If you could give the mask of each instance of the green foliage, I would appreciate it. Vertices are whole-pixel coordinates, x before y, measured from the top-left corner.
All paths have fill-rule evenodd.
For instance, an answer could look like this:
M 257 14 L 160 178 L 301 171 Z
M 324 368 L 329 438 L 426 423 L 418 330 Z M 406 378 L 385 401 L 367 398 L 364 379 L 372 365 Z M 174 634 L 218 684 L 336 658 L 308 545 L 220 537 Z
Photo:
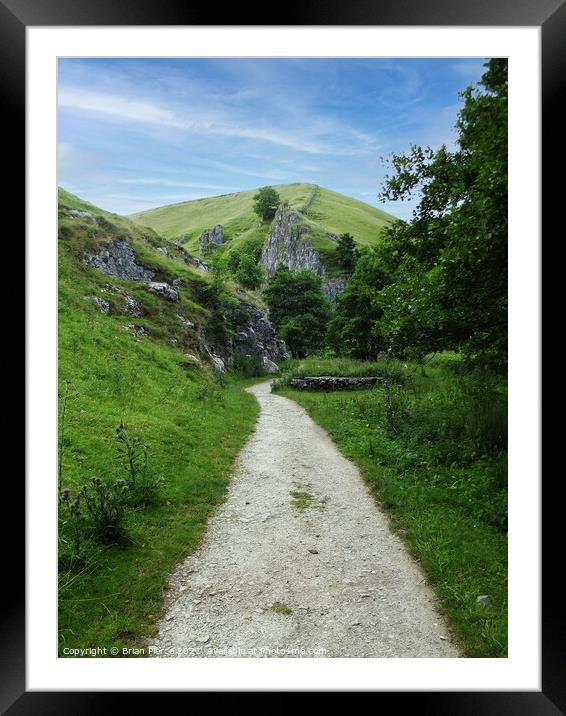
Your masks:
M 257 356 L 249 356 L 239 353 L 235 353 L 233 367 L 234 372 L 239 375 L 246 378 L 259 377 L 266 374 L 262 359 Z
M 267 187 L 260 188 L 254 196 L 254 203 L 253 208 L 255 213 L 264 221 L 270 221 L 274 217 L 280 202 L 280 197 L 277 191 L 272 186 L 265 186 Z
M 228 338 L 230 329 L 226 317 L 238 304 L 238 300 L 229 292 L 227 283 L 228 273 L 226 257 L 219 253 L 214 253 L 209 261 L 210 273 L 210 282 L 202 288 L 199 294 L 199 298 L 209 310 L 209 318 L 207 324 L 207 334 L 213 342 L 223 342 Z
M 125 480 L 119 479 L 108 484 L 95 476 L 81 488 L 79 495 L 81 503 L 88 518 L 95 538 L 101 542 L 110 544 L 122 541 L 125 533 L 123 524 L 125 512 L 128 504 L 128 487 Z
M 408 155 L 394 155 L 390 161 L 395 173 L 387 177 L 381 199 L 396 200 L 420 192 L 420 200 L 412 221 L 396 223 L 384 231 L 384 261 L 393 271 L 392 282 L 383 290 L 380 300 L 384 312 L 377 331 L 395 353 L 419 357 L 433 351 L 456 349 L 463 351 L 470 359 L 502 368 L 507 361 L 507 59 L 491 59 L 478 87 L 468 87 L 462 94 L 464 105 L 457 120 L 458 148 L 450 152 L 443 146 L 438 151 L 414 146 Z
M 354 271 L 345 288 L 336 298 L 335 310 L 329 325 L 328 340 L 338 354 L 367 359 L 375 359 L 385 344 L 374 328 L 383 313 L 379 299 L 380 290 L 388 283 L 388 277 L 384 269 L 380 253 L 377 249 L 366 249 L 361 254 Z
M 262 284 L 264 277 L 264 271 L 261 265 L 251 256 L 242 252 L 239 256 L 238 264 L 233 274 L 235 279 L 243 286 L 251 290 L 259 289 Z M 238 256 L 238 254 L 233 254 L 233 256 Z
M 339 236 L 336 248 L 339 263 L 346 273 L 351 274 L 355 268 L 359 255 L 354 239 L 349 233 L 344 233 Z
M 308 269 L 293 273 L 286 267 L 280 266 L 271 279 L 265 291 L 265 297 L 269 307 L 271 320 L 280 336 L 286 342 L 294 357 L 303 357 L 317 350 L 324 344 L 327 322 L 330 315 L 330 306 L 323 292 L 321 278 Z

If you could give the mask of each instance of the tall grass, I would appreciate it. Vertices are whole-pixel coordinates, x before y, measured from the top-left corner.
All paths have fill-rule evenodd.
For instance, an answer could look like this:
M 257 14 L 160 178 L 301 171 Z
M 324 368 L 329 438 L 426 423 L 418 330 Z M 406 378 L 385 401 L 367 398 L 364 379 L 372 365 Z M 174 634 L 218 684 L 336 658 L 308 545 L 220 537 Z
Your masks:
M 361 377 L 378 376 L 383 377 L 394 383 L 402 383 L 411 379 L 412 371 L 407 364 L 392 358 L 385 358 L 375 361 L 362 361 L 345 357 L 310 357 L 306 359 L 293 359 L 286 361 L 283 365 L 283 374 L 279 385 L 288 385 L 292 379 L 308 376 L 321 376 L 330 375 L 340 377 Z

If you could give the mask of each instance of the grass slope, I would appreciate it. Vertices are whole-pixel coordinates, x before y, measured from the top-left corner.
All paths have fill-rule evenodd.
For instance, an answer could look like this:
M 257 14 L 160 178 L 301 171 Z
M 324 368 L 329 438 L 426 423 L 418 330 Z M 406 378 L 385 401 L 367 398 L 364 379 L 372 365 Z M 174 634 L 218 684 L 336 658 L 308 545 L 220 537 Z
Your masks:
M 327 230 L 338 235 L 347 232 L 354 236 L 356 242 L 362 245 L 372 245 L 378 241 L 381 229 L 395 220 L 393 216 L 383 211 L 365 203 L 321 187 L 307 213 L 312 221 Z
M 74 492 L 94 474 L 107 481 L 122 475 L 114 430 L 122 419 L 131 434 L 150 444 L 151 467 L 166 479 L 158 505 L 129 513 L 126 525 L 128 541 L 122 545 L 87 552 L 83 560 L 65 564 L 59 575 L 59 643 L 61 656 L 74 655 L 64 649 L 112 648 L 125 649 L 141 645 L 159 616 L 166 576 L 176 562 L 195 549 L 205 530 L 208 515 L 224 497 L 233 460 L 248 436 L 259 412 L 256 400 L 242 389 L 246 382 L 234 377 L 215 378 L 209 371 L 184 359 L 182 352 L 196 350 L 196 330 L 182 328 L 175 314 L 179 312 L 204 329 L 208 312 L 191 291 L 204 279 L 179 260 L 165 258 L 151 248 L 164 242 L 155 235 L 122 218 L 102 211 L 61 190 L 60 194 L 59 259 L 59 396 L 68 391 L 62 461 L 62 487 L 70 487 Z M 115 236 L 127 236 L 144 263 L 152 265 L 160 277 L 183 279 L 180 302 L 174 305 L 150 293 L 137 282 L 113 279 L 79 262 L 84 249 Z M 123 315 L 120 294 L 112 295 L 102 289 L 108 283 L 136 298 L 146 312 L 142 319 Z M 103 314 L 89 297 L 97 295 L 111 301 L 111 314 Z M 68 208 L 90 212 L 96 219 L 68 216 Z M 146 335 L 130 329 L 144 327 Z
M 258 225 L 258 217 L 253 211 L 253 197 L 257 190 L 250 190 L 242 192 L 206 198 L 174 204 L 139 213 L 132 214 L 129 218 L 141 225 L 150 227 L 168 239 L 172 239 L 182 235 L 193 239 L 186 244 L 189 250 L 198 248 L 197 240 L 204 230 L 220 223 L 224 227 L 226 240 L 230 240 Z M 307 200 L 312 190 L 311 185 L 300 183 L 275 186 L 282 200 L 287 202 L 294 208 L 299 209 Z
M 503 657 L 507 655 L 507 535 L 502 524 L 506 508 L 507 461 L 505 451 L 489 450 L 486 445 L 498 437 L 505 425 L 503 413 L 506 409 L 505 386 L 497 385 L 499 397 L 489 398 L 483 403 L 468 393 L 475 380 L 460 376 L 443 363 L 427 367 L 425 375 L 395 362 L 365 363 L 348 359 L 308 359 L 290 363 L 287 377 L 307 375 L 386 375 L 394 386 L 399 379 L 405 380 L 403 387 L 393 387 L 389 397 L 382 387 L 369 390 L 321 393 L 291 390 L 285 382 L 277 389 L 303 406 L 315 421 L 325 428 L 344 454 L 358 465 L 378 501 L 391 517 L 393 526 L 422 565 L 457 638 L 468 657 Z M 476 602 L 477 596 L 486 594 L 492 598 L 491 606 L 482 606 Z
M 188 251 L 194 253 L 198 252 L 198 238 L 205 229 L 221 223 L 224 227 L 228 251 L 232 250 L 248 239 L 266 238 L 269 229 L 269 225 L 261 225 L 253 211 L 253 197 L 257 190 L 248 191 L 175 204 L 131 215 L 131 219 L 140 225 L 150 227 L 169 239 L 188 235 L 189 241 L 185 244 Z M 288 184 L 275 186 L 283 201 L 288 202 L 293 209 L 301 212 L 314 194 L 314 200 L 304 212 L 305 220 L 313 230 L 312 238 L 314 246 L 320 250 L 327 265 L 332 266 L 335 245 L 326 232 L 338 234 L 349 232 L 360 245 L 371 245 L 378 241 L 381 229 L 394 220 L 392 216 L 367 204 L 312 184 Z

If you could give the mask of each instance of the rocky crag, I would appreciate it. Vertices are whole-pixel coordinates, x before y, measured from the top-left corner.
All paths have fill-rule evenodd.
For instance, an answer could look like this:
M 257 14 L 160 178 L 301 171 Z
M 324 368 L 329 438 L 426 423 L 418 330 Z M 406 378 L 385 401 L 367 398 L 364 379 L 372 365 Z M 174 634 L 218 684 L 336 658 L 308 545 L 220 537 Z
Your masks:
M 208 253 L 224 243 L 224 229 L 222 225 L 217 225 L 211 229 L 206 229 L 199 238 L 199 251 L 201 256 L 206 256 Z
M 277 361 L 289 358 L 284 341 L 276 339 L 275 330 L 269 319 L 268 312 L 241 300 L 231 318 L 227 317 L 233 326 L 233 336 L 218 345 L 210 345 L 206 339 L 206 327 L 196 325 L 181 315 L 177 314 L 180 325 L 185 329 L 193 329 L 198 341 L 198 356 L 190 355 L 193 360 L 209 362 L 216 371 L 223 372 L 233 366 L 236 353 L 260 360 L 266 372 L 273 373 L 278 371 Z M 148 290 L 168 302 L 178 303 L 179 293 L 183 288 L 183 283 L 178 279 L 169 282 L 163 281 L 152 281 L 155 275 L 154 271 L 139 263 L 132 248 L 126 239 L 119 239 L 105 243 L 97 252 L 84 253 L 83 262 L 110 277 L 141 282 Z M 133 316 L 143 316 L 143 307 L 120 288 L 109 285 L 104 288 L 103 292 L 121 299 L 120 312 Z M 89 296 L 105 314 L 111 312 L 110 302 L 103 297 Z
M 256 306 L 241 302 L 235 311 L 236 317 L 236 328 L 232 343 L 232 352 L 240 354 L 247 357 L 260 359 L 267 372 L 272 373 L 278 371 L 277 361 L 289 358 L 286 347 L 285 342 L 276 338 L 275 330 L 269 319 L 267 312 Z
M 292 271 L 308 269 L 322 277 L 324 292 L 330 300 L 334 300 L 335 296 L 345 288 L 347 277 L 326 277 L 326 269 L 319 253 L 313 245 L 311 238 L 312 230 L 310 226 L 304 222 L 303 216 L 298 212 L 291 209 L 287 203 L 282 203 L 277 210 L 270 229 L 262 252 L 260 261 L 265 271 L 266 281 L 271 278 L 279 266 L 286 266 Z

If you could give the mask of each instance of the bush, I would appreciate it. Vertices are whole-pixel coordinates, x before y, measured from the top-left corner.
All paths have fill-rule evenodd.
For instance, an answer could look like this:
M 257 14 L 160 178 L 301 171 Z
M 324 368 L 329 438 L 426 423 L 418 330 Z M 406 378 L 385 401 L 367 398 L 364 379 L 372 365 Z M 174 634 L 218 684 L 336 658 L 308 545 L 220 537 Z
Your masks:
M 242 253 L 239 260 L 237 269 L 235 270 L 234 275 L 235 279 L 243 286 L 251 290 L 256 290 L 260 287 L 264 279 L 264 271 L 261 265 L 255 261 L 252 257 L 244 253 Z
M 235 353 L 233 367 L 234 372 L 244 377 L 258 377 L 266 374 L 262 359 L 256 356 L 249 356 L 238 353 Z
M 324 344 L 327 323 L 331 312 L 330 304 L 323 292 L 321 277 L 306 269 L 294 273 L 284 266 L 279 266 L 273 275 L 264 293 L 270 312 L 270 318 L 280 337 L 284 339 L 294 357 L 301 358 L 320 350 Z

